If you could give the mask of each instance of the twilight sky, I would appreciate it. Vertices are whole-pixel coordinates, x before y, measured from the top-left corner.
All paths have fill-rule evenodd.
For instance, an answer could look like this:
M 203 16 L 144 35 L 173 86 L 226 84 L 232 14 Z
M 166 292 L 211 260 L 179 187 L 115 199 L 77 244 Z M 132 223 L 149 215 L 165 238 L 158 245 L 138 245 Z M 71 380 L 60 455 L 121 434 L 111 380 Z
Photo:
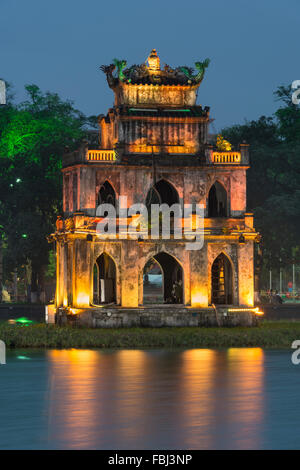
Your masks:
M 105 76 L 99 69 L 100 64 L 109 64 L 114 57 L 127 60 L 128 65 L 144 62 L 152 47 L 157 49 L 162 65 L 166 63 L 174 67 L 181 65 L 193 66 L 194 62 L 209 57 L 211 62 L 198 94 L 198 104 L 211 106 L 211 117 L 216 118 L 213 130 L 257 118 L 262 114 L 271 115 L 278 105 L 273 98 L 273 92 L 280 84 L 290 84 L 293 80 L 300 79 L 299 41 L 300 27 L 300 0 L 184 0 L 83 0 L 0 0 L 0 76 L 14 85 L 17 102 L 24 98 L 23 88 L 25 84 L 35 83 L 44 91 L 49 90 L 73 101 L 77 108 L 88 114 L 104 114 L 113 103 L 113 94 L 106 84 Z

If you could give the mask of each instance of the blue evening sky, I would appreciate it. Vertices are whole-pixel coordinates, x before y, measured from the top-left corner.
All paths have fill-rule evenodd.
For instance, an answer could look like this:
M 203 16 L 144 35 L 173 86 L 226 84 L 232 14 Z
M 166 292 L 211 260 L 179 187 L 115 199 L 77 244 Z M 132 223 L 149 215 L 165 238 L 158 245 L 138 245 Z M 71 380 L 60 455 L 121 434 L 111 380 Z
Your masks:
M 300 79 L 300 62 L 298 52 L 300 29 L 300 0 L 204 0 L 139 0 L 83 0 L 0 0 L 0 76 L 14 84 L 17 101 L 24 98 L 23 86 L 35 82 L 42 90 L 57 92 L 64 98 L 73 100 L 77 108 L 88 114 L 104 114 L 113 103 L 113 93 L 107 86 L 104 74 L 98 70 L 101 64 L 110 64 L 113 58 L 126 59 L 129 65 L 144 62 L 152 48 L 157 48 L 162 64 L 167 63 L 172 66 L 184 65 L 193 66 L 194 62 L 209 57 L 211 62 L 198 94 L 198 104 L 211 106 L 211 115 L 215 120 L 215 129 L 257 118 L 262 114 L 271 115 L 278 105 L 273 99 L 273 92 L 280 84 L 290 84 L 293 80 Z

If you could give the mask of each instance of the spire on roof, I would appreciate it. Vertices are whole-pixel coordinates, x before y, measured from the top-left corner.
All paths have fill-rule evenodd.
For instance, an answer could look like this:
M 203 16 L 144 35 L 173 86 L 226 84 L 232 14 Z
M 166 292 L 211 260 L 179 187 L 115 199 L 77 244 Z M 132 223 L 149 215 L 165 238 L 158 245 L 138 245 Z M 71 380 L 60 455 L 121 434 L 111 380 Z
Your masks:
M 156 49 L 152 49 L 151 53 L 150 54 L 147 59 L 149 71 L 156 72 L 160 70 L 160 60 L 157 54 L 157 53 Z

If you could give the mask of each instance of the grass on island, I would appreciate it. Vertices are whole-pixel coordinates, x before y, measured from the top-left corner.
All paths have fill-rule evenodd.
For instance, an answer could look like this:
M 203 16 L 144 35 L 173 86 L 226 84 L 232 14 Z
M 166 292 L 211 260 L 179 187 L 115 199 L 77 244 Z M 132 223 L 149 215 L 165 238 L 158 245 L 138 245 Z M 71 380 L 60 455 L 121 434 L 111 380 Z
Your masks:
M 24 326 L 10 325 L 6 323 L 0 323 L 0 339 L 4 341 L 8 348 L 102 348 L 212 348 L 247 347 L 278 348 L 276 349 L 290 348 L 293 341 L 300 338 L 300 322 L 276 321 L 277 322 L 264 321 L 257 327 L 236 327 L 228 328 L 200 327 L 146 328 L 90 329 L 66 327 L 60 327 L 53 325 L 39 324 Z

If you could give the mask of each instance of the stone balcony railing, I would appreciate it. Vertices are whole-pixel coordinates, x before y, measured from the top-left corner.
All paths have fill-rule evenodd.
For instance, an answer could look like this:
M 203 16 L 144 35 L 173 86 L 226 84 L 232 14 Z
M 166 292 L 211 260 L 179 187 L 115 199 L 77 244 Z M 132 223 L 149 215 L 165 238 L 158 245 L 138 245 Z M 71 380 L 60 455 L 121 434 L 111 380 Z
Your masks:
M 239 151 L 220 151 L 214 150 L 212 146 L 207 149 L 206 156 L 208 164 L 219 165 L 249 165 L 249 145 L 244 143 L 240 145 Z
M 79 149 L 73 152 L 66 153 L 63 157 L 63 167 L 65 168 L 72 165 L 88 162 L 95 162 L 112 163 L 117 161 L 117 152 L 112 149 L 89 149 L 87 144 L 83 144 Z M 211 146 L 208 147 L 205 152 L 205 160 L 207 165 L 249 165 L 249 146 L 243 142 L 238 151 L 227 151 L 221 152 L 216 150 Z M 128 153 L 155 154 L 155 153 L 197 155 L 196 148 L 192 147 L 176 146 L 165 146 L 165 148 L 153 146 L 130 146 L 126 149 Z M 122 156 L 122 151 L 118 154 Z
M 212 157 L 211 155 L 212 163 L 217 164 L 236 164 L 241 162 L 241 152 L 227 151 L 225 152 L 212 152 Z
M 115 161 L 116 159 L 116 154 L 114 150 L 87 150 L 86 155 L 86 160 L 91 161 Z
M 249 232 L 255 232 L 253 225 L 253 213 L 244 213 L 241 217 L 213 218 L 205 218 L 202 224 L 199 225 L 206 231 L 213 233 L 215 232 L 224 236 L 229 235 L 235 232 L 244 231 Z M 62 217 L 57 218 L 56 227 L 58 232 L 79 230 L 88 233 L 97 231 L 96 230 L 97 223 L 101 221 L 102 217 L 84 215 L 84 212 L 76 212 L 72 215 L 68 215 L 64 220 Z M 139 216 L 132 216 L 130 217 L 117 218 L 117 231 L 123 230 L 127 233 L 129 225 L 133 226 L 135 217 Z M 171 216 L 171 233 L 174 233 L 174 220 Z M 182 229 L 189 226 L 182 220 L 178 225 L 182 224 Z M 196 227 L 191 219 L 191 229 L 195 230 Z M 150 230 L 150 226 L 146 231 Z M 142 230 L 141 235 L 144 233 Z
M 110 148 L 109 150 L 103 149 L 89 149 L 88 146 L 83 144 L 78 150 L 64 154 L 63 159 L 63 166 L 64 168 L 72 165 L 77 164 L 88 162 L 115 162 L 117 158 L 116 157 L 116 152 Z

